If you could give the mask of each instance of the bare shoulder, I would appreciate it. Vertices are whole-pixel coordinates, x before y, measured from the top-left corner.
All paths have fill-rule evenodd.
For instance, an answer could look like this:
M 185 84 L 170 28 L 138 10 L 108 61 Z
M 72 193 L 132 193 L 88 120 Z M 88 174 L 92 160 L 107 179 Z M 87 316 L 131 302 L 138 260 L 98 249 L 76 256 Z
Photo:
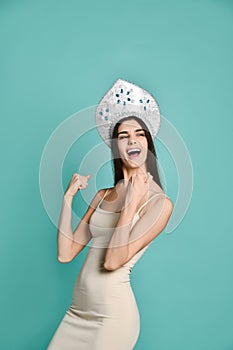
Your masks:
M 100 189 L 97 193 L 97 194 L 100 198 L 101 199 L 104 195 L 106 192 L 107 190 L 109 194 L 110 193 L 111 193 L 114 188 L 102 188 L 104 189 Z
M 92 205 L 95 209 L 98 203 L 104 195 L 107 189 L 108 188 L 104 188 L 99 190 L 98 190 L 95 195 L 91 203 L 90 204 L 91 207 Z
M 105 188 L 98 190 L 94 198 L 92 203 L 90 204 L 94 206 L 95 209 L 96 207 L 99 202 L 103 197 L 108 190 L 108 194 L 110 193 L 111 195 L 112 191 L 113 188 Z
M 141 217 L 145 216 L 146 217 L 152 217 L 157 218 L 155 217 L 160 216 L 168 219 L 171 215 L 173 211 L 173 203 L 163 191 L 160 191 L 153 194 L 154 197 L 149 200 L 149 202 L 142 208 L 140 216 Z M 157 194 L 159 195 L 154 195 Z
M 172 211 L 174 206 L 172 201 L 171 200 L 166 194 L 160 186 L 154 181 L 152 183 L 151 189 L 151 193 L 149 197 L 149 198 L 154 197 L 147 203 L 149 204 L 145 206 L 145 211 L 153 209 L 156 206 L 162 203 L 165 210 Z
M 83 217 L 82 220 L 88 223 L 90 219 L 91 216 L 97 207 L 99 202 L 103 196 L 106 190 L 107 189 L 101 189 L 97 191 L 93 197 L 93 198 L 90 203 L 86 211 L 86 212 Z

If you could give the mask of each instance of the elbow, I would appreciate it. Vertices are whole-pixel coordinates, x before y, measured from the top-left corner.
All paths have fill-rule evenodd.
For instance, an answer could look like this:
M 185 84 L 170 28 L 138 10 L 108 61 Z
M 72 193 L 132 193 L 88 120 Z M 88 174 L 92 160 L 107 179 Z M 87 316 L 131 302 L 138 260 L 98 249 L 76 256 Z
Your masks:
M 124 265 L 128 260 L 128 249 L 126 254 L 126 251 L 124 255 L 125 256 L 121 255 L 119 257 L 119 253 L 116 257 L 115 253 L 114 256 L 111 254 L 106 257 L 103 265 L 105 269 L 110 271 L 114 271 L 118 269 Z
M 172 214 L 174 207 L 174 205 L 172 201 L 171 200 L 167 198 L 166 203 L 169 213 L 170 211 L 170 216 Z
M 57 259 L 60 263 L 68 263 L 72 260 L 71 259 L 63 257 L 59 255 L 58 254 Z
M 104 264 L 104 266 L 105 270 L 112 271 L 116 270 L 117 268 L 114 267 L 106 264 Z
M 104 265 L 105 270 L 112 271 L 114 271 L 116 268 L 109 264 L 110 263 L 105 262 Z
M 104 264 L 104 268 L 109 271 L 114 271 L 121 267 L 121 265 L 114 265 L 109 263 L 105 261 Z

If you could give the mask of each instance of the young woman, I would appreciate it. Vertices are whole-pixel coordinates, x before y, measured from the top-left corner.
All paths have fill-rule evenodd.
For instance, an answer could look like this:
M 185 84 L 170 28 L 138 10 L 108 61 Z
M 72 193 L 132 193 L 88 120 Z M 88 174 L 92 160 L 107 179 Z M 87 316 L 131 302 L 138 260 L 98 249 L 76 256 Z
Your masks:
M 171 201 L 164 193 L 160 182 L 157 168 L 156 155 L 151 134 L 143 120 L 135 116 L 130 115 L 118 120 L 113 129 L 111 143 L 115 176 L 114 187 L 100 190 L 96 194 L 77 228 L 72 233 L 71 224 L 71 211 L 73 197 L 78 191 L 87 187 L 90 175 L 82 176 L 77 173 L 73 175 L 65 193 L 59 224 L 58 237 L 58 260 L 64 263 L 72 261 L 93 238 L 92 243 L 74 286 L 72 298 L 72 302 L 50 342 L 47 349 L 52 350 L 132 350 L 137 342 L 140 330 L 140 315 L 130 282 L 130 274 L 133 267 L 140 258 L 156 236 L 165 228 L 173 209 L 173 205 Z

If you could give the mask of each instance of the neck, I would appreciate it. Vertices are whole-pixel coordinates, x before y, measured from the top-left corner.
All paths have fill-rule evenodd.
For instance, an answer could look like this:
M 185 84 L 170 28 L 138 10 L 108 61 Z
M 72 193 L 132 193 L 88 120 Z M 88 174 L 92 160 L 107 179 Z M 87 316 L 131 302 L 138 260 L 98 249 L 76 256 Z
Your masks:
M 147 172 L 146 166 L 145 163 L 140 167 L 136 168 L 130 168 L 124 167 L 123 169 L 124 179 L 129 180 L 132 175 L 139 174 L 145 175 Z

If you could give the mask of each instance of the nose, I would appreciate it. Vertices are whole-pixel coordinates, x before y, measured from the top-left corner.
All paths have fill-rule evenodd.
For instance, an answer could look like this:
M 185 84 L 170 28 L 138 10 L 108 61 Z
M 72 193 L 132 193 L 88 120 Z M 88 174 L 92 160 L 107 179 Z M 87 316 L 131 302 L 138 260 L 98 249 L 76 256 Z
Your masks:
M 133 144 L 137 142 L 136 141 L 131 139 L 131 137 L 128 142 L 129 144 Z

